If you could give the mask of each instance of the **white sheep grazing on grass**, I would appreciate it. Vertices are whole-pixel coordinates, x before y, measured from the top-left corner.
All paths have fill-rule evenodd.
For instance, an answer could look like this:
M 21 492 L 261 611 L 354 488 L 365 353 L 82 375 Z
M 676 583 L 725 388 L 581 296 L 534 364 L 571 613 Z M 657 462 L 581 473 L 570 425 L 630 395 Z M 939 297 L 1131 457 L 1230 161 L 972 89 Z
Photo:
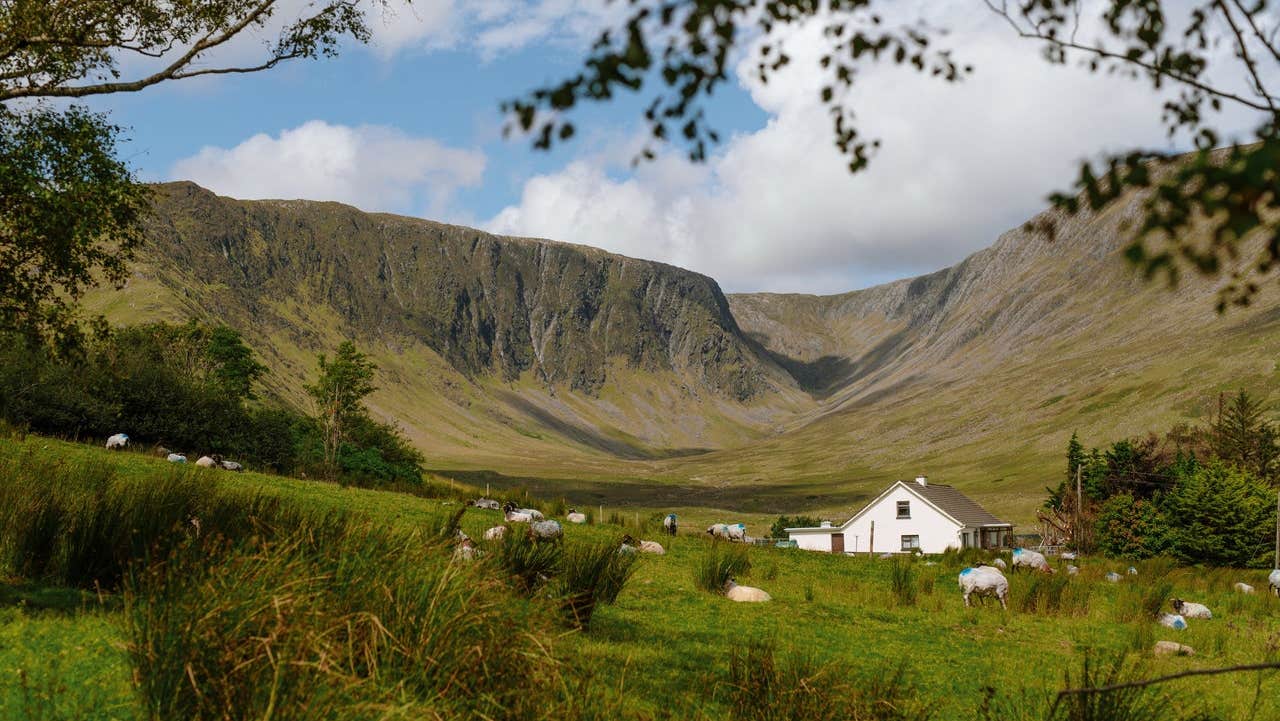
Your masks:
M 1212 619 L 1213 615 L 1208 607 L 1200 603 L 1190 602 L 1175 598 L 1171 600 L 1171 604 L 1174 610 L 1177 614 L 1190 619 Z
M 1007 608 L 1008 582 L 1003 573 L 993 566 L 968 567 L 961 571 L 958 577 L 958 581 L 966 607 L 971 607 L 970 596 L 976 594 L 980 600 L 984 600 L 986 596 L 994 596 L 999 600 L 1003 608 Z
M 106 442 L 106 448 L 115 450 L 125 448 L 129 442 L 129 437 L 123 433 L 118 433 L 109 437 Z
M 1236 592 L 1244 594 L 1253 594 L 1255 590 L 1254 586 L 1243 582 L 1236 582 L 1233 587 Z
M 744 524 L 740 523 L 728 526 L 728 537 L 730 541 L 737 542 L 745 542 L 747 538 Z
M 187 459 L 184 455 L 179 454 L 175 453 L 169 453 L 166 457 L 167 461 L 171 463 L 176 463 L 181 464 L 186 463 Z
M 1280 569 L 1274 569 L 1269 575 L 1269 588 L 1276 596 L 1280 597 Z
M 1008 565 L 1002 558 L 997 558 L 993 561 L 992 565 L 999 568 L 1003 570 L 1007 569 Z
M 489 541 L 503 539 L 508 530 L 506 526 L 496 526 L 487 529 L 483 535 L 484 540 Z
M 1044 555 L 1038 552 L 1028 550 L 1021 548 L 1015 548 L 1012 552 L 1012 565 L 1013 569 L 1024 568 L 1045 573 L 1053 573 L 1054 571 L 1049 565 Z
M 725 596 L 730 600 L 736 602 L 766 602 L 772 600 L 770 594 L 758 588 L 738 585 L 733 577 L 730 577 L 725 585 Z
M 663 526 L 664 530 L 668 535 L 675 536 L 678 528 L 677 521 L 677 517 L 675 513 L 669 513 L 663 520 Z
M 196 465 L 203 468 L 210 468 L 215 467 L 216 463 L 212 457 L 208 456 L 202 456 L 196 461 Z
M 531 521 L 529 529 L 529 534 L 531 538 L 541 541 L 546 540 L 561 540 L 564 534 L 562 526 L 558 521 L 552 520 Z
M 566 515 L 566 520 L 571 523 L 580 524 L 586 523 L 586 515 L 571 508 Z
M 709 526 L 706 532 L 714 538 L 717 539 L 730 540 L 730 535 L 729 526 L 726 524 L 719 523 Z

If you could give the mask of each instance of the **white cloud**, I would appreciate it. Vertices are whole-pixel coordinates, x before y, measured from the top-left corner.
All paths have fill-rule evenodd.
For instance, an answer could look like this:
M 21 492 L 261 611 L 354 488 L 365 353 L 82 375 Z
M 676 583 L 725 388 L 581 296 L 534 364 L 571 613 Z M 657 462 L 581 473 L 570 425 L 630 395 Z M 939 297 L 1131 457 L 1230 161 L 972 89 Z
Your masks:
M 416 49 L 467 48 L 488 59 L 538 43 L 557 43 L 579 49 L 595 38 L 607 23 L 616 21 L 630 11 L 629 3 L 604 0 L 469 0 L 462 2 L 451 0 L 392 0 L 381 18 L 373 17 L 373 46 L 387 59 L 403 51 Z
M 460 188 L 479 185 L 487 161 L 481 152 L 447 147 L 432 139 L 411 137 L 392 127 L 366 125 L 351 127 L 314 120 L 274 136 L 260 133 L 231 148 L 205 147 L 195 154 L 174 164 L 169 174 L 172 179 L 188 179 L 217 192 L 240 198 L 303 198 L 346 202 L 366 210 L 422 214 L 437 217 L 448 215 L 453 194 Z
M 790 67 L 764 87 L 750 75 L 754 64 L 743 60 L 737 78 L 770 117 L 764 129 L 733 137 L 705 167 L 690 169 L 680 160 L 668 159 L 620 180 L 609 175 L 619 167 L 608 157 L 585 157 L 556 172 L 528 180 L 518 203 L 504 209 L 487 223 L 496 232 L 550 237 L 683 265 L 716 277 L 727 289 L 835 292 L 945 266 L 982 247 L 1043 208 L 1048 192 L 1069 187 L 1077 162 L 1103 150 L 1164 145 L 1159 99 L 1140 82 L 1045 64 L 1035 45 L 1015 37 L 989 14 L 948 10 L 939 24 L 953 29 L 945 43 L 977 68 L 974 76 L 953 86 L 890 65 L 871 68 L 861 76 L 853 98 L 863 132 L 885 142 L 868 171 L 853 177 L 833 145 L 830 118 L 817 96 L 823 80 L 816 62 L 824 47 L 819 26 L 810 24 L 789 38 Z

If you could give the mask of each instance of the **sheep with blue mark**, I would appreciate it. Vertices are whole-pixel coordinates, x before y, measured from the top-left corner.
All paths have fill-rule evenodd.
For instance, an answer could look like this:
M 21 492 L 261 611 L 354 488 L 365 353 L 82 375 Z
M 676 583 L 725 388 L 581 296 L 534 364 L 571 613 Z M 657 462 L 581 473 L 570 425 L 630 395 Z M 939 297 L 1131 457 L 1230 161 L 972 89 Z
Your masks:
M 1025 549 L 1019 547 L 1012 550 L 1012 569 L 1016 570 L 1020 568 L 1024 568 L 1035 571 L 1052 574 L 1054 571 L 1049 565 L 1044 555 L 1038 552 Z
M 674 513 L 669 513 L 663 520 L 663 524 L 664 532 L 672 536 L 676 536 L 678 527 L 677 520 L 677 515 Z
M 966 608 L 971 606 L 971 596 L 977 595 L 980 601 L 985 603 L 985 598 L 989 596 L 995 597 L 1000 601 L 1002 608 L 1007 609 L 1007 599 L 1009 587 L 1008 580 L 1000 570 L 993 566 L 980 565 L 963 569 L 958 576 L 958 582 Z
M 1185 630 L 1188 626 L 1186 619 L 1182 616 L 1177 614 L 1163 614 L 1158 618 L 1158 622 L 1165 627 L 1177 630 Z
M 727 524 L 721 523 L 716 523 L 707 528 L 707 534 L 718 540 L 730 540 L 730 528 Z
M 729 540 L 733 542 L 748 542 L 749 538 L 746 533 L 745 524 L 741 523 L 728 526 Z
M 175 453 L 170 453 L 166 456 L 166 460 L 171 463 L 186 464 L 187 458 L 183 455 Z
M 1269 575 L 1268 582 L 1269 580 L 1269 587 L 1272 593 L 1279 597 L 1280 597 L 1280 569 L 1274 569 Z
M 106 449 L 116 450 L 123 449 L 128 445 L 130 439 L 128 435 L 123 433 L 118 433 L 109 437 L 106 442 Z

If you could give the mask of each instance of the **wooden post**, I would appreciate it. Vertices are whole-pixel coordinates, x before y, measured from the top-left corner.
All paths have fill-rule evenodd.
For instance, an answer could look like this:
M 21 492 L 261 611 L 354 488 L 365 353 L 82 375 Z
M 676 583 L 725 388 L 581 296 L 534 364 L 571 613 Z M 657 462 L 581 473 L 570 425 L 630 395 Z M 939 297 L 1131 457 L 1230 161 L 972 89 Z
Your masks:
M 487 499 L 490 495 L 490 485 L 487 481 L 486 484 L 485 496 Z
M 1079 543 L 1079 537 L 1081 525 L 1082 497 L 1081 477 L 1082 465 L 1078 463 L 1076 477 L 1076 497 L 1075 501 L 1076 507 L 1076 522 L 1073 528 L 1073 540 L 1076 553 L 1084 552 Z
M 874 554 L 874 535 L 875 523 L 872 519 L 870 526 L 870 537 L 868 551 L 868 556 L 873 558 Z

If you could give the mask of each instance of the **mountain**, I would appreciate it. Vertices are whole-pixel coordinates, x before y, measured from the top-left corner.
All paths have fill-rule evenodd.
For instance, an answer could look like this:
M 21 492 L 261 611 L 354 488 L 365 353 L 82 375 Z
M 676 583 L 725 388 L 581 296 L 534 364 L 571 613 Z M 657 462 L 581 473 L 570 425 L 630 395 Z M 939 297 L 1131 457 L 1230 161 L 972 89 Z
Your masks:
M 91 304 L 115 320 L 207 318 L 237 326 L 274 371 L 270 393 L 303 404 L 301 385 L 314 368 L 314 356 L 351 336 L 380 363 L 380 391 L 371 398 L 374 412 L 399 422 L 436 466 L 551 493 L 641 504 L 716 507 L 752 512 L 847 512 L 889 480 L 924 472 L 1021 521 L 1027 521 L 1045 486 L 1057 481 L 1066 439 L 1074 429 L 1092 444 L 1201 417 L 1219 390 L 1242 386 L 1269 398 L 1277 396 L 1280 305 L 1265 289 L 1255 307 L 1217 315 L 1213 282 L 1189 278 L 1176 291 L 1137 279 L 1117 256 L 1139 198 L 1101 215 L 1062 218 L 1054 243 L 1016 229 L 954 266 L 930 274 L 835 296 L 723 293 L 712 279 L 674 267 L 552 241 L 493 236 L 477 230 L 310 201 L 241 201 L 220 197 L 187 182 L 157 186 L 155 212 L 133 276 L 123 292 L 97 292 Z

